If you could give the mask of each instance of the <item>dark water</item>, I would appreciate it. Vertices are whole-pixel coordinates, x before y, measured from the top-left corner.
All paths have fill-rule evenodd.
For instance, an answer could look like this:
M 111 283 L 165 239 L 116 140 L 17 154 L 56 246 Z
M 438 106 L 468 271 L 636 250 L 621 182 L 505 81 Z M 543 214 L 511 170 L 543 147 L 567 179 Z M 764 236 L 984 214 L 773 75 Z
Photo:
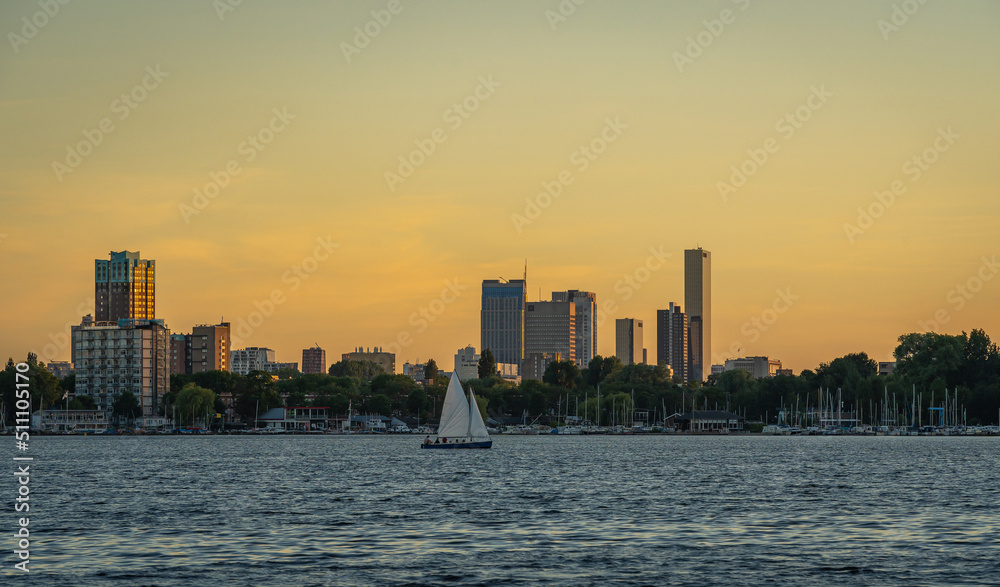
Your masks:
M 489 451 L 421 451 L 418 437 L 48 437 L 32 439 L 32 573 L 11 572 L 15 558 L 6 555 L 0 583 L 15 585 L 491 585 L 535 582 L 564 585 L 765 584 L 869 585 L 1000 584 L 1000 438 L 841 437 L 498 437 Z M 13 475 L 3 480 L 5 552 L 13 550 Z

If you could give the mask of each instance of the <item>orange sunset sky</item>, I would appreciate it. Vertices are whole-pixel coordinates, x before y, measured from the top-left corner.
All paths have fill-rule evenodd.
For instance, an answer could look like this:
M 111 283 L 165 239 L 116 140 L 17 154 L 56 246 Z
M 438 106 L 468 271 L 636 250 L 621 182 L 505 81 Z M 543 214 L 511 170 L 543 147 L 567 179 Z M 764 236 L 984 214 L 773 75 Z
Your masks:
M 1000 338 L 1000 288 L 997 157 L 1000 144 L 1000 3 L 991 1 L 926 2 L 855 1 L 816 3 L 752 0 L 708 2 L 434 1 L 306 2 L 198 1 L 68 3 L 15 0 L 0 4 L 4 43 L 0 55 L 0 355 L 70 360 L 63 333 L 93 307 L 93 260 L 126 249 L 157 261 L 157 313 L 175 333 L 224 318 L 237 326 L 277 289 L 282 301 L 240 344 L 274 348 L 279 361 L 301 361 L 301 350 L 319 342 L 332 362 L 356 346 L 398 347 L 397 363 L 433 358 L 447 370 L 458 347 L 479 344 L 480 281 L 521 276 L 527 258 L 529 301 L 565 288 L 593 291 L 609 312 L 598 333 L 600 354 L 614 354 L 614 317 L 645 320 L 645 345 L 655 358 L 655 310 L 683 300 L 683 249 L 701 246 L 713 253 L 713 354 L 767 354 L 797 371 L 857 350 L 888 361 L 899 334 L 935 327 L 950 334 L 979 327 Z M 795 301 L 781 313 L 769 313 L 781 291 Z M 459 293 L 447 304 L 436 302 L 449 283 Z M 441 311 L 422 323 L 418 312 L 432 306 Z

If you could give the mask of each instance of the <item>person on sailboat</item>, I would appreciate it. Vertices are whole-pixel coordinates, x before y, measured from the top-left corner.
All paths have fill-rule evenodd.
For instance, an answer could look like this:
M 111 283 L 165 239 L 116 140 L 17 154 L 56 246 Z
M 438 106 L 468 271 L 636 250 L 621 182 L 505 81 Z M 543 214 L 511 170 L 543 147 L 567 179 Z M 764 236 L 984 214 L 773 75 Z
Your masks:
M 424 444 L 430 444 L 430 440 L 429 435 L 425 437 Z

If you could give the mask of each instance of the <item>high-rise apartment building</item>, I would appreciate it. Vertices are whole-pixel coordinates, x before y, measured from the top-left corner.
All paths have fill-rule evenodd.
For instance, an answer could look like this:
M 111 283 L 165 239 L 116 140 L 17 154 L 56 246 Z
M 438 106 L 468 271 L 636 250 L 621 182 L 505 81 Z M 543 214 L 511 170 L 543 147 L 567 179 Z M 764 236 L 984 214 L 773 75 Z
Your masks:
M 522 360 L 522 379 L 540 379 L 548 365 L 545 361 L 559 360 L 575 362 L 577 338 L 576 333 L 576 303 L 568 301 L 541 301 L 526 303 L 525 322 L 525 357 L 534 357 L 530 374 L 524 366 L 528 363 Z
M 325 350 L 317 346 L 302 350 L 302 373 L 307 374 L 327 374 L 326 359 L 326 354 Z
M 523 363 L 525 348 L 525 322 L 526 280 L 484 280 L 482 284 L 481 327 L 481 350 L 490 349 L 497 364 L 513 364 L 519 366 Z
M 709 373 L 711 358 L 711 253 L 700 248 L 685 251 L 685 304 L 689 321 L 689 376 L 691 380 L 704 381 Z
M 116 321 L 120 319 L 134 319 L 151 320 L 155 318 L 155 261 L 141 259 L 139 252 L 124 251 L 117 252 L 111 251 L 109 260 L 95 259 L 95 322 Z
M 671 367 L 674 376 L 680 377 L 683 382 L 688 382 L 689 348 L 688 316 L 681 311 L 681 307 L 671 302 L 668 309 L 657 310 L 657 362 Z
M 643 361 L 643 321 L 633 318 L 625 318 L 621 319 L 616 319 L 616 355 L 621 362 L 625 365 L 634 364 L 641 364 Z
M 149 426 L 148 419 L 156 417 L 162 398 L 169 389 L 169 331 L 161 320 L 138 320 L 96 321 L 88 314 L 79 326 L 71 327 L 76 370 L 75 395 L 87 395 L 94 399 L 98 410 L 104 411 L 109 419 L 115 402 L 124 392 L 131 392 L 140 403 L 142 420 Z
M 576 325 L 575 323 L 576 337 L 575 362 L 580 368 L 586 368 L 596 353 L 597 345 L 597 310 L 595 293 L 576 290 L 570 290 L 563 292 L 552 292 L 552 302 L 572 302 L 575 306 Z
M 236 349 L 231 351 L 230 356 L 230 368 L 232 373 L 240 375 L 246 375 L 252 371 L 258 370 L 265 371 L 266 364 L 271 363 L 275 363 L 275 351 L 265 347 L 249 347 L 245 349 Z
M 170 336 L 170 369 L 172 374 L 192 374 L 215 370 L 230 371 L 231 351 L 230 322 L 222 322 L 216 325 L 204 324 L 195 326 L 190 334 L 175 334 Z

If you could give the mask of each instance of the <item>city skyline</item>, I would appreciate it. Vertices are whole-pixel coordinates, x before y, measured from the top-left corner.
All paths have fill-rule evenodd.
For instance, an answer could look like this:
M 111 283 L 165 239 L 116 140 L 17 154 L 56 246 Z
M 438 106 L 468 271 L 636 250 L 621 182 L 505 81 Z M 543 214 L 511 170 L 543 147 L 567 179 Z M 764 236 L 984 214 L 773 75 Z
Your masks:
M 0 53 L 6 141 L 0 148 L 0 267 L 13 285 L 0 291 L 0 355 L 17 358 L 32 350 L 51 360 L 69 360 L 68 328 L 94 309 L 93 260 L 108 251 L 137 251 L 156 262 L 156 314 L 176 333 L 222 319 L 234 325 L 234 347 L 270 346 L 287 362 L 317 342 L 334 357 L 357 345 L 401 348 L 397 361 L 445 360 L 470 343 L 482 350 L 476 328 L 482 279 L 519 279 L 528 258 L 527 302 L 570 288 L 597 293 L 597 355 L 614 355 L 614 319 L 630 316 L 655 325 L 656 310 L 684 299 L 682 250 L 700 246 L 713 253 L 712 363 L 738 355 L 775 357 L 797 372 L 854 351 L 889 360 L 899 334 L 931 329 L 951 333 L 1000 330 L 995 159 L 1000 149 L 1000 41 L 996 33 L 1000 4 L 970 1 L 957 10 L 930 3 L 893 25 L 893 1 L 824 6 L 758 2 L 586 4 L 560 19 L 558 2 L 461 5 L 437 2 L 405 3 L 386 25 L 370 24 L 386 2 L 341 4 L 291 3 L 282 11 L 246 2 L 219 15 L 209 2 L 178 2 L 167 5 L 64 7 L 33 35 L 20 30 L 39 5 L 7 2 L 0 11 L 16 39 Z M 239 324 L 267 310 L 270 314 L 246 337 L 235 331 Z

